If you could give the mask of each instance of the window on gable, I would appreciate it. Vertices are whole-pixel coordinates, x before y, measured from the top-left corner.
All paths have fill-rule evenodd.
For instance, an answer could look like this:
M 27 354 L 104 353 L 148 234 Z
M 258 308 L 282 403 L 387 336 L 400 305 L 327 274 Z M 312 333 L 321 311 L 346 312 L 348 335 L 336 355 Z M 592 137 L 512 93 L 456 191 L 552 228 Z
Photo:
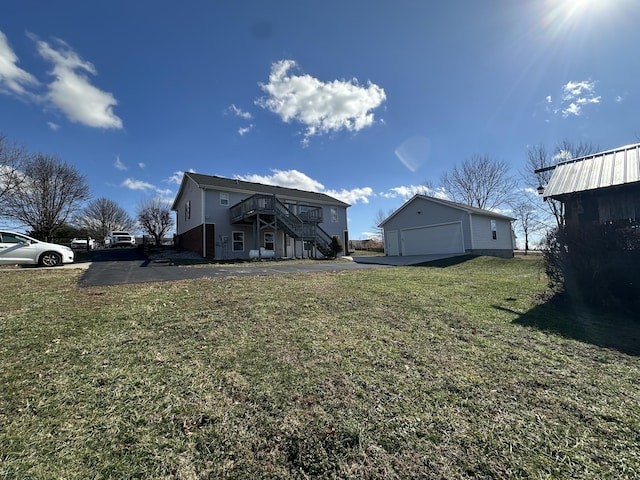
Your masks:
M 338 221 L 338 209 L 334 207 L 332 207 L 331 210 L 331 222 L 333 223 L 337 223 Z
M 238 231 L 234 231 L 232 234 L 233 241 L 232 250 L 235 252 L 244 251 L 244 232 Z
M 228 206 L 229 204 L 229 195 L 230 194 L 221 192 L 220 195 L 220 205 L 224 206 Z
M 491 220 L 491 225 L 492 239 L 495 240 L 497 239 L 497 225 L 495 220 Z

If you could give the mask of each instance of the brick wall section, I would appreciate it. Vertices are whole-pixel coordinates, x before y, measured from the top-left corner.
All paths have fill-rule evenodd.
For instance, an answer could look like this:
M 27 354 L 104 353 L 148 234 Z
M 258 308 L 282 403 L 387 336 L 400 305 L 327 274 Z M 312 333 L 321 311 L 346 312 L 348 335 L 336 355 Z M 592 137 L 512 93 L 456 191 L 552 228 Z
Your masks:
M 202 241 L 203 235 L 202 225 L 198 225 L 192 229 L 178 236 L 178 248 L 182 250 L 187 250 L 195 252 L 200 256 L 204 257 Z M 207 241 L 206 258 L 213 259 L 215 258 L 215 224 L 206 224 Z
M 197 253 L 201 256 L 203 256 L 202 239 L 202 224 L 192 229 L 179 235 L 179 239 L 178 243 L 181 250 L 188 250 L 193 251 Z

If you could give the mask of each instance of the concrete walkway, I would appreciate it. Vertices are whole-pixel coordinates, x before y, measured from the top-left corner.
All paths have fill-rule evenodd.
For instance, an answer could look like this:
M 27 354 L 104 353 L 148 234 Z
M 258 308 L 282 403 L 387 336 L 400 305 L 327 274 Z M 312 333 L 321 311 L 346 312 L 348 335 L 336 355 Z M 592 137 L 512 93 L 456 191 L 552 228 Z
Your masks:
M 354 262 L 364 264 L 372 264 L 398 266 L 405 266 L 416 265 L 459 256 L 465 256 L 465 254 L 434 254 L 432 255 L 393 256 L 356 256 L 350 257 Z

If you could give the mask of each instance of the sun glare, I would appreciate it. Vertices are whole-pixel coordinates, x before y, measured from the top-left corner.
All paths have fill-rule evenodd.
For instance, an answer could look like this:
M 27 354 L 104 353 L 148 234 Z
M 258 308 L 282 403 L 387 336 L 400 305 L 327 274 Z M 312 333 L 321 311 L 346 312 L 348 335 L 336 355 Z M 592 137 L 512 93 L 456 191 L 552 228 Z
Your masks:
M 585 14 L 594 14 L 602 9 L 608 3 L 607 0 L 554 0 L 555 6 L 565 14 L 569 19 L 577 16 L 581 16 Z

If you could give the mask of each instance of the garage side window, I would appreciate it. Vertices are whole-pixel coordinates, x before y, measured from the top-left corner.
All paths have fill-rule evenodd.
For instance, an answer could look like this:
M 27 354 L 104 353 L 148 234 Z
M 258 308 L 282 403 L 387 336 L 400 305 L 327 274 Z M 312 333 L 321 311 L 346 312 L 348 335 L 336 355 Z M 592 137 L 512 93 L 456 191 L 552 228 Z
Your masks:
M 496 222 L 495 220 L 491 220 L 491 227 L 492 239 L 495 240 L 497 239 L 497 227 Z
M 244 251 L 244 232 L 236 231 L 235 230 L 232 234 L 233 241 L 233 245 L 232 247 L 233 251 Z

